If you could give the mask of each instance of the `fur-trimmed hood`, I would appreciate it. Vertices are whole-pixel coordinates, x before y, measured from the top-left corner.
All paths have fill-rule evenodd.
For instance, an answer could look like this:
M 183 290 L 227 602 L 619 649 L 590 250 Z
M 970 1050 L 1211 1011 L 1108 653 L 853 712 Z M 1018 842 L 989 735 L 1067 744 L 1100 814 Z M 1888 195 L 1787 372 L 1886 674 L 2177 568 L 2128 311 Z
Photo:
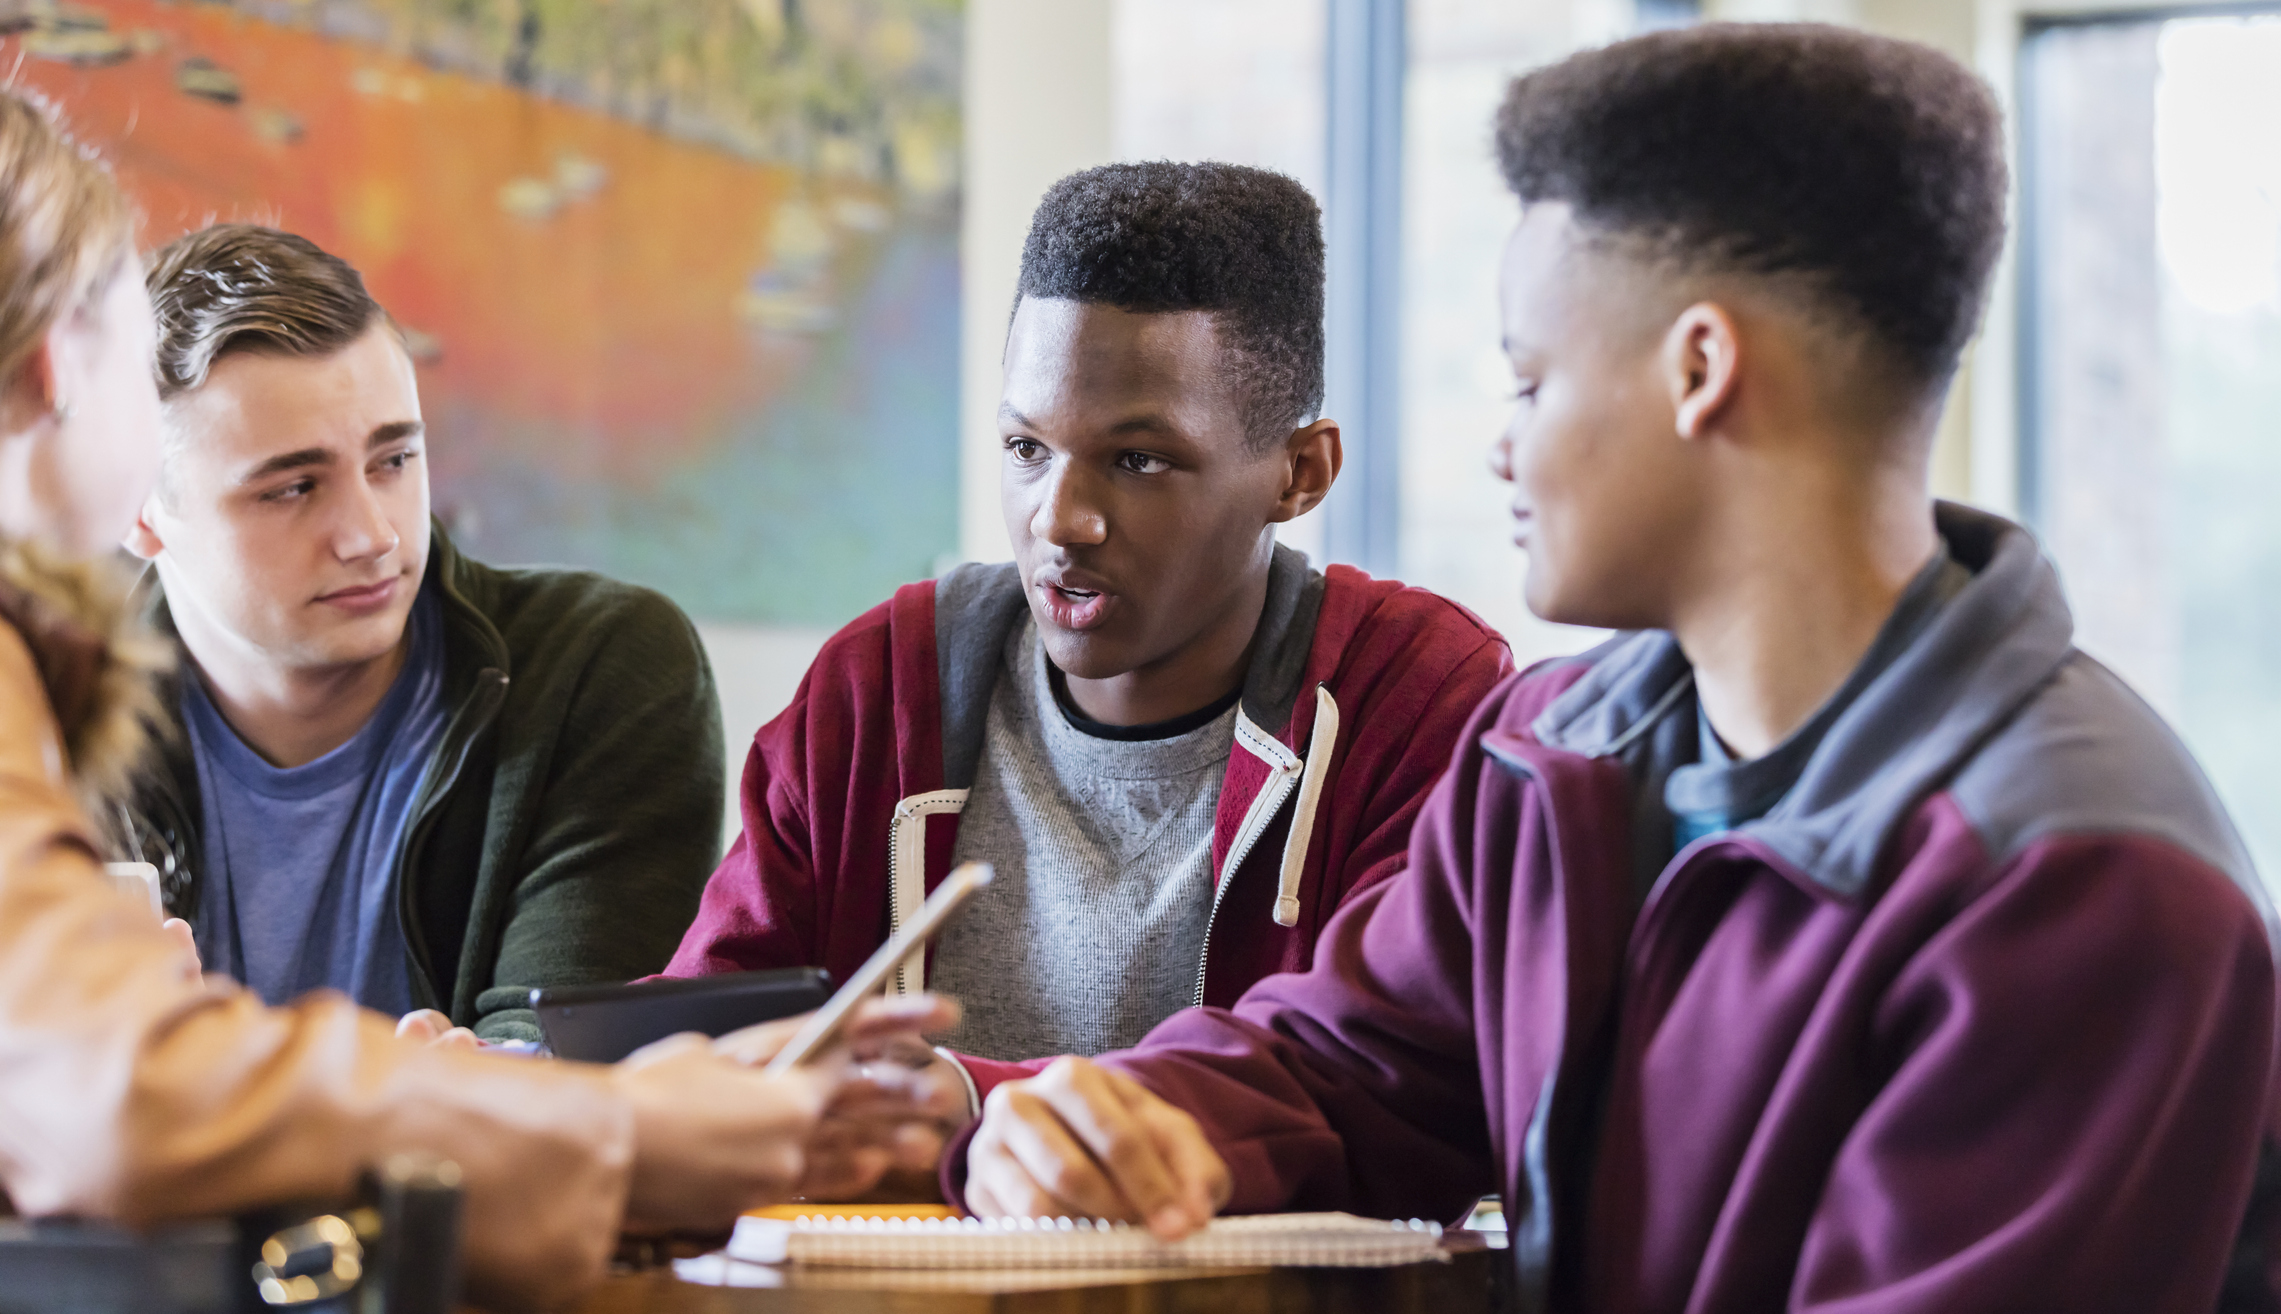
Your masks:
M 153 633 L 129 600 L 131 577 L 112 562 L 64 563 L 25 544 L 0 542 L 0 620 L 14 626 L 30 649 L 61 732 L 73 786 L 88 817 L 112 846 L 119 802 L 127 797 L 165 721 L 158 700 L 158 681 L 173 666 L 173 648 Z

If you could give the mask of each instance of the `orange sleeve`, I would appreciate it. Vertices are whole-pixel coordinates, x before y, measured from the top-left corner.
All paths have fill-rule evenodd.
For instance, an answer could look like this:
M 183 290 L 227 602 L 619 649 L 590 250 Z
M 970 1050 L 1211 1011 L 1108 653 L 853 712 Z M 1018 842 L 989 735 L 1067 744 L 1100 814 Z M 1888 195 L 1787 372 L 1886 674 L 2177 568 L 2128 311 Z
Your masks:
M 196 979 L 186 958 L 139 902 L 113 891 L 65 777 L 59 736 L 29 651 L 15 629 L 0 624 L 0 1183 L 21 1213 L 107 1217 L 135 1225 L 230 1213 L 263 1203 L 347 1194 L 361 1170 L 408 1149 L 451 1158 L 463 1171 L 470 1296 L 511 1307 L 545 1307 L 568 1301 L 604 1272 L 624 1207 L 633 1154 L 633 1113 L 598 1069 L 439 1049 L 395 1039 L 391 1021 L 326 992 L 274 1009 L 228 981 Z

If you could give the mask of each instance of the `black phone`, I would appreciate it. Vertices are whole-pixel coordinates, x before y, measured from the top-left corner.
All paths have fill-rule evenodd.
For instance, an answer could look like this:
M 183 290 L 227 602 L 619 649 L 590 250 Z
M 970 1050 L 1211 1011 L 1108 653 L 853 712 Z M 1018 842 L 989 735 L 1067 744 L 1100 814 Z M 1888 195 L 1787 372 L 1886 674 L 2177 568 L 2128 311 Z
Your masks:
M 651 1042 L 686 1031 L 717 1038 L 745 1027 L 813 1011 L 831 998 L 832 976 L 821 968 L 792 968 L 623 984 L 534 988 L 529 995 L 548 1050 L 561 1059 L 614 1063 Z

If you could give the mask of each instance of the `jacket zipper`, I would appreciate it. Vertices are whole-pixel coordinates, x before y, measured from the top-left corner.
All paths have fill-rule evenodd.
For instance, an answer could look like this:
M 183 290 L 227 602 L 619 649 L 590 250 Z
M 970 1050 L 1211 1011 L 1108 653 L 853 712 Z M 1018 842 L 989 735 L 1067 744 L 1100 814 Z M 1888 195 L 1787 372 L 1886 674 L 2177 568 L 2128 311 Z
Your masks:
M 1517 1218 L 1512 1215 L 1513 1201 L 1505 1201 L 1515 1281 L 1514 1308 L 1533 1313 L 1548 1308 L 1555 1217 L 1550 1152 L 1547 1136 L 1555 1099 L 1561 1095 L 1562 1056 L 1556 1056 L 1540 1089 L 1537 1102 L 1522 1138 L 1521 1181 L 1512 1185 L 1525 1186 L 1531 1196 L 1525 1214 Z M 1498 768 L 1548 794 L 1550 787 L 1533 762 L 1483 741 L 1480 748 Z
M 152 800 L 149 812 L 139 812 L 131 802 L 121 807 L 128 841 L 133 847 L 134 856 L 159 868 L 161 875 L 162 902 L 168 916 L 194 920 L 197 914 L 195 883 L 201 878 L 192 868 L 180 839 L 191 832 L 184 808 L 171 787 Z
M 449 1012 L 450 996 L 435 979 L 432 958 L 416 913 L 413 877 L 418 868 L 416 861 L 441 814 L 442 804 L 459 781 L 472 748 L 497 715 L 510 679 L 496 667 L 487 667 L 477 674 L 477 687 L 457 713 L 445 737 L 449 766 L 444 772 L 432 774 L 415 807 L 413 824 L 401 849 L 396 872 L 399 920 L 416 970 L 416 980 L 429 997 L 427 1005 Z
M 1228 890 L 1245 860 L 1289 797 L 1303 768 L 1290 770 L 1275 766 L 1273 779 L 1262 789 L 1274 788 L 1278 792 L 1261 825 L 1244 838 L 1240 847 L 1231 851 L 1216 887 L 1205 930 L 1192 1006 L 1201 1007 L 1204 1002 L 1210 951 L 1217 915 Z
M 1197 978 L 1192 1000 L 1192 1007 L 1203 1007 L 1211 941 L 1218 912 L 1227 890 L 1241 864 L 1240 860 L 1229 864 L 1226 873 L 1218 883 L 1208 916 L 1199 963 Z

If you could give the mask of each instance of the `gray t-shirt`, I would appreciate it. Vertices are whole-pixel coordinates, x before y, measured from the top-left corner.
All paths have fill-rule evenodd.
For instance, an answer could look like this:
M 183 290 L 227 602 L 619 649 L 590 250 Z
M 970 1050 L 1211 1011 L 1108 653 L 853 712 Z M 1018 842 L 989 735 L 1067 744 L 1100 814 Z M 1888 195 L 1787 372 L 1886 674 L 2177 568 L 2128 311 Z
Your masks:
M 1159 739 L 1107 738 L 1081 730 L 1055 699 L 1049 663 L 1032 620 L 1009 636 L 1000 678 L 992 695 L 976 776 L 960 820 L 954 858 L 992 862 L 998 879 L 939 939 L 927 984 L 964 1002 L 966 1019 L 946 1043 L 960 1051 L 1003 1061 L 1070 1053 L 1089 1055 L 1134 1044 L 1160 1020 L 1192 1003 L 1214 892 L 1212 857 L 1215 816 L 1234 735 L 1234 701 L 1200 726 Z
M 275 768 L 246 744 L 224 720 L 196 674 L 182 682 L 182 708 L 202 794 L 205 870 L 194 933 L 206 970 L 232 975 L 274 1005 L 321 986 L 342 990 L 366 1007 L 397 1015 L 413 1008 L 408 945 L 400 917 L 394 870 L 416 795 L 449 718 L 443 696 L 444 658 L 440 609 L 431 591 L 414 604 L 408 661 L 370 720 L 349 741 L 314 761 L 292 768 Z

